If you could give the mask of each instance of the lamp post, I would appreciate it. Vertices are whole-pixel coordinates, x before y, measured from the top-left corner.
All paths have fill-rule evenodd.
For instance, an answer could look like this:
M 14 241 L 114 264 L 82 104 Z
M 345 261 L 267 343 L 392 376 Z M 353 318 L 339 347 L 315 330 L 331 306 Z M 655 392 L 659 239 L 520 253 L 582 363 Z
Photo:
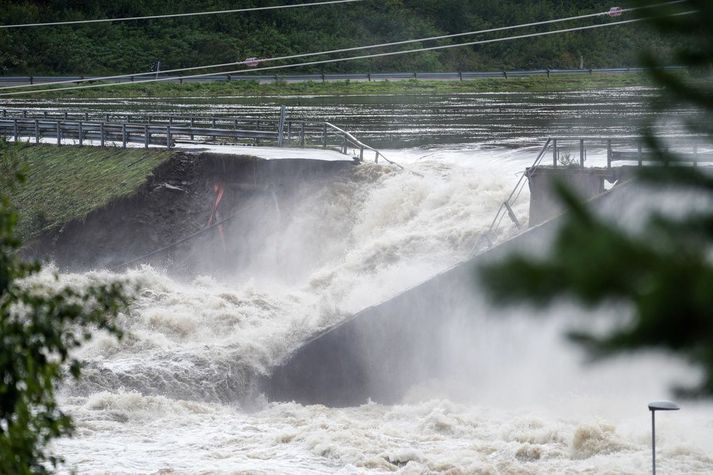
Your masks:
M 648 407 L 651 413 L 652 421 L 652 474 L 655 475 L 656 473 L 656 464 L 655 441 L 655 411 L 674 411 L 680 409 L 677 404 L 670 401 L 655 401 L 648 404 Z

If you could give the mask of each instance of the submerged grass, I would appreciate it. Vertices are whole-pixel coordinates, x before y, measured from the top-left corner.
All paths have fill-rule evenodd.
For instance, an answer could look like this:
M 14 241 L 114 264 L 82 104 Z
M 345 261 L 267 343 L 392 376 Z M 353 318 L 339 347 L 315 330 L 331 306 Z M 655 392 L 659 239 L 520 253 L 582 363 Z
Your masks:
M 636 73 L 620 74 L 595 73 L 590 75 L 568 75 L 497 78 L 481 78 L 458 81 L 420 80 L 376 81 L 369 82 L 363 81 L 304 82 L 294 83 L 282 82 L 263 84 L 253 81 L 238 81 L 207 83 L 157 83 L 137 84 L 127 83 L 117 86 L 44 93 L 33 95 L 39 97 L 71 97 L 84 98 L 107 97 L 180 97 L 187 96 L 208 97 L 231 96 L 280 95 L 305 95 L 398 94 L 500 92 L 552 92 L 634 86 L 647 86 L 651 84 L 645 75 Z
M 21 217 L 18 224 L 18 233 L 25 240 L 35 237 L 40 233 L 60 226 L 66 222 L 86 216 L 92 210 L 107 204 L 113 199 L 131 194 L 144 182 L 156 166 L 171 156 L 173 152 L 158 150 L 87 147 L 18 144 L 17 154 L 27 178 L 26 182 L 11 195 Z

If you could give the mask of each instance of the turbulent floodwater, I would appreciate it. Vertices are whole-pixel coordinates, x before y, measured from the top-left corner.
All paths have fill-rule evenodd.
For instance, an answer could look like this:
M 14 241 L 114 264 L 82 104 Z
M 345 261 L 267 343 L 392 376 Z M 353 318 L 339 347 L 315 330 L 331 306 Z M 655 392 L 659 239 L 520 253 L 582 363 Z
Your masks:
M 587 134 L 630 133 L 648 113 L 643 102 L 651 90 L 622 90 L 601 92 L 536 95 L 509 94 L 397 98 L 292 98 L 293 113 L 351 124 L 369 141 L 393 146 L 386 154 L 416 174 L 374 164 L 363 165 L 354 183 L 336 183 L 294 207 L 285 234 L 268 239 L 250 272 L 189 277 L 168 275 L 160 269 L 140 266 L 118 275 L 101 270 L 61 276 L 61 283 L 78 286 L 120 278 L 138 287 L 136 304 L 120 321 L 129 334 L 121 343 L 100 335 L 80 351 L 88 363 L 82 382 L 62 389 L 62 404 L 77 421 L 77 436 L 56 442 L 55 450 L 79 473 L 231 473 L 243 471 L 265 473 L 644 473 L 650 468 L 649 400 L 665 398 L 671 382 L 695 381 L 698 373 L 670 356 L 652 353 L 618 358 L 595 366 L 583 366 L 583 355 L 562 340 L 562 332 L 572 319 L 592 316 L 567 302 L 548 312 L 551 318 L 533 318 L 533 309 L 497 310 L 484 305 L 479 335 L 472 335 L 473 349 L 463 361 L 471 378 L 453 381 L 427 381 L 415 386 L 401 404 L 386 407 L 366 400 L 362 406 L 342 409 L 269 402 L 252 386 L 250 374 L 266 372 L 312 335 L 367 306 L 377 304 L 467 258 L 479 232 L 485 229 L 523 170 L 531 163 L 544 136 L 566 132 Z M 713 406 L 688 403 L 681 412 L 657 418 L 660 473 L 710 473 L 713 469 Z M 191 101 L 147 104 L 152 108 L 238 109 L 246 113 L 275 110 L 271 98 L 261 102 L 237 99 L 218 105 Z M 85 101 L 71 106 L 114 109 L 147 107 L 146 101 Z M 520 220 L 527 220 L 527 196 L 513 209 Z M 56 285 L 49 272 L 39 278 L 47 287 Z M 514 231 L 511 225 L 500 229 L 501 240 Z M 622 312 L 618 309 L 600 309 L 604 316 Z

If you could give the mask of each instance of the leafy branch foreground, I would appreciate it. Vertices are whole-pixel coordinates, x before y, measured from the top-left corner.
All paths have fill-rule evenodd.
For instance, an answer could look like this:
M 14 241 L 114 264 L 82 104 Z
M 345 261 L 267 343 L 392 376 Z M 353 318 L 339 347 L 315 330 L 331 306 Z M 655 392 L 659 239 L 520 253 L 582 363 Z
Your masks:
M 677 394 L 687 396 L 713 396 L 713 263 L 710 258 L 713 247 L 713 210 L 703 209 L 682 217 L 674 217 L 654 211 L 642 231 L 633 234 L 607 222 L 582 205 L 565 189 L 560 186 L 559 194 L 569 209 L 564 222 L 547 256 L 537 259 L 513 255 L 503 262 L 486 267 L 481 275 L 484 285 L 497 302 L 524 300 L 543 305 L 562 295 L 572 296 L 590 307 L 611 299 L 630 304 L 634 314 L 629 322 L 602 335 L 573 330 L 570 336 L 598 356 L 647 348 L 657 348 L 685 357 L 703 370 L 703 379 L 697 387 L 676 389 Z M 713 62 L 713 3 L 708 0 L 690 0 L 686 3 L 661 6 L 651 21 L 662 37 L 685 37 L 687 46 L 677 50 L 671 60 L 699 73 L 696 77 L 680 77 L 661 70 L 651 69 L 652 80 L 662 87 L 663 94 L 654 105 L 664 116 L 667 108 L 681 105 L 694 111 L 694 116 L 684 120 L 687 128 L 710 147 L 713 140 L 713 88 L 710 79 L 710 66 Z M 699 193 L 709 203 L 713 202 L 713 178 L 700 167 L 664 166 L 643 168 L 638 179 L 657 188 L 684 189 Z M 676 156 L 648 132 L 648 144 L 662 164 L 675 164 Z M 644 65 L 655 67 L 660 61 L 651 52 L 644 57 Z M 694 14 L 670 16 L 683 10 L 695 10 Z M 652 130 L 649 123 L 644 132 Z M 648 196 L 653 203 L 656 196 Z
M 80 377 L 81 363 L 69 353 L 91 337 L 95 329 L 104 330 L 120 338 L 123 334 L 114 321 L 118 313 L 127 308 L 128 302 L 122 283 L 92 286 L 81 291 L 69 288 L 47 293 L 32 283 L 32 278 L 40 272 L 41 264 L 24 262 L 16 256 L 21 242 L 15 236 L 16 216 L 6 192 L 24 177 L 13 171 L 15 161 L 11 146 L 0 139 L 0 165 L 2 173 L 0 187 L 0 453 L 0 473 L 11 474 L 47 473 L 62 460 L 47 452 L 47 444 L 54 438 L 71 434 L 73 428 L 71 418 L 58 408 L 55 391 L 66 377 L 67 368 L 73 378 Z

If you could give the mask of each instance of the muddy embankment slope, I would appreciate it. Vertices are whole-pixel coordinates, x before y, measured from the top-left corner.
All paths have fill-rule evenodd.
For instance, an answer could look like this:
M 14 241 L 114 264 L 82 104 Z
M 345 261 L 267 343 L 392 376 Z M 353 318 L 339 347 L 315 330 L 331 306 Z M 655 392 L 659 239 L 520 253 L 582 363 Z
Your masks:
M 165 268 L 184 271 L 236 263 L 224 256 L 247 251 L 239 248 L 248 240 L 258 239 L 254 232 L 265 227 L 255 225 L 269 215 L 271 219 L 291 203 L 295 194 L 306 193 L 308 189 L 350 173 L 354 162 L 295 159 L 264 160 L 255 157 L 195 152 L 189 153 L 177 152 L 157 166 L 133 193 L 115 199 L 94 209 L 81 218 L 72 220 L 43 233 L 26 247 L 26 254 L 56 263 L 60 270 L 79 271 L 96 268 L 121 269 L 125 262 L 147 263 Z M 230 221 L 231 235 L 227 240 L 223 233 L 223 227 L 215 224 Z M 195 252 L 199 247 L 213 252 Z M 235 228 L 239 230 L 239 236 L 232 235 Z M 66 195 L 67 202 L 76 198 Z M 188 238 L 184 243 L 174 244 Z

